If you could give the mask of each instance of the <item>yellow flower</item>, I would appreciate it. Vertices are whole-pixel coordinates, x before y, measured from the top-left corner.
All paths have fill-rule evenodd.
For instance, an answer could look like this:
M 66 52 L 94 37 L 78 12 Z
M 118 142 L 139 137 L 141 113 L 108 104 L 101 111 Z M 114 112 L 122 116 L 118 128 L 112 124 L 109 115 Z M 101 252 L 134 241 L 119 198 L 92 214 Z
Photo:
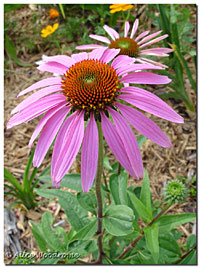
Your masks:
M 49 11 L 49 16 L 50 18 L 54 18 L 59 17 L 59 12 L 55 9 L 51 8 Z
M 44 27 L 41 31 L 41 37 L 45 38 L 49 35 L 50 35 L 54 32 L 55 32 L 59 25 L 58 23 L 55 23 L 52 28 L 51 24 L 50 26 L 49 24 L 45 29 Z
M 110 13 L 115 13 L 121 11 L 126 11 L 133 8 L 133 5 L 129 4 L 114 4 L 110 5 L 110 10 L 111 8 Z

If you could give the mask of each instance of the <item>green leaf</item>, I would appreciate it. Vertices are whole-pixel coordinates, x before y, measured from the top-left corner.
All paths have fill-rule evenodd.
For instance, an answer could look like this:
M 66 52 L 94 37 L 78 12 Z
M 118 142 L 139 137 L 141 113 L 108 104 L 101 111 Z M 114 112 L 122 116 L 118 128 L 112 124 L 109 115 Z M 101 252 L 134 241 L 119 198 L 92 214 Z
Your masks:
M 44 237 L 43 236 L 42 230 L 40 226 L 34 225 L 36 224 L 31 221 L 31 226 L 32 226 L 31 230 L 36 241 L 42 253 L 43 252 L 47 252 L 46 247 L 47 249 L 47 243 Z
M 6 13 L 19 8 L 25 5 L 26 4 L 4 4 L 4 13 Z
M 187 247 L 187 249 L 188 251 L 194 247 L 195 247 L 196 243 L 196 236 L 193 234 L 189 236 L 186 243 Z
M 179 246 L 175 239 L 173 238 L 172 234 L 168 233 L 166 234 L 164 234 L 159 237 L 159 241 L 160 247 L 168 251 L 168 256 L 172 254 L 173 257 L 173 255 L 177 256 L 181 256 L 181 251 Z
M 78 240 L 88 240 L 94 236 L 97 230 L 97 220 L 93 218 L 91 222 L 86 226 L 84 227 L 71 238 L 71 241 Z
M 148 173 L 145 169 L 145 171 L 143 181 L 143 182 L 140 195 L 140 199 L 149 212 L 149 213 L 151 216 L 152 219 L 152 211 L 151 200 L 150 183 Z
M 31 154 L 27 163 L 25 171 L 23 177 L 23 189 L 26 193 L 29 192 L 30 188 L 29 179 L 29 171 L 31 167 L 33 160 L 35 149 L 34 149 Z
M 168 232 L 173 228 L 177 226 L 181 225 L 188 222 L 194 221 L 196 219 L 196 215 L 193 213 L 184 213 L 186 214 L 170 215 L 165 215 L 160 217 L 156 222 L 159 226 L 159 231 L 160 235 L 162 233 Z
M 51 213 L 49 212 L 45 212 L 42 217 L 42 231 L 44 236 L 47 243 L 48 248 L 49 248 L 54 251 L 62 251 L 63 249 L 62 245 L 52 226 L 53 222 L 53 218 Z
M 148 139 L 144 136 L 142 135 L 141 134 L 138 138 L 137 136 L 137 142 L 140 149 L 141 149 L 142 144 Z
M 51 252 L 47 253 L 47 256 L 46 256 L 38 262 L 37 261 L 37 266 L 38 264 L 41 265 L 56 264 L 59 260 L 58 258 L 52 257 L 53 253 L 56 253 L 54 252 L 53 251 L 51 256 Z
M 16 48 L 13 44 L 9 38 L 7 34 L 5 34 L 5 49 L 9 57 L 19 65 L 25 67 L 32 66 L 32 64 L 27 63 L 20 61 L 17 57 L 16 52 Z
M 4 169 L 4 175 L 5 179 L 9 182 L 20 192 L 24 191 L 22 189 L 22 187 L 18 180 L 5 168 Z
M 72 190 L 80 192 L 82 191 L 81 180 L 81 175 L 79 174 L 68 174 L 64 176 L 62 180 L 60 185 L 61 187 L 65 187 Z
M 120 205 L 114 205 L 109 207 L 108 207 L 105 212 L 105 214 L 103 218 L 103 225 L 107 232 L 115 236 L 123 236 L 129 234 L 133 232 L 133 228 L 132 223 L 134 219 L 133 211 L 128 206 Z
M 182 260 L 177 264 L 192 264 L 196 265 L 197 263 L 197 261 L 196 250 L 191 251 L 183 260 Z
M 152 216 L 151 214 L 144 205 L 136 196 L 136 195 L 128 190 L 128 194 L 130 198 L 130 200 L 133 206 L 136 210 L 139 215 L 144 221 L 148 223 L 152 220 Z
M 82 208 L 79 204 L 75 195 L 71 193 L 57 189 L 36 189 L 37 194 L 47 198 L 59 198 L 59 203 L 64 210 L 67 216 L 67 219 L 77 232 L 78 231 L 85 226 L 88 222 L 88 215 L 87 211 Z
M 110 176 L 109 181 L 110 192 L 111 192 L 113 198 L 116 205 L 126 205 L 128 204 L 127 193 L 127 186 L 128 180 L 127 175 L 123 172 L 121 172 L 120 175 L 114 174 Z
M 158 263 L 159 255 L 159 250 L 158 233 L 159 232 L 158 225 L 156 224 L 151 225 L 153 226 L 148 226 L 144 228 L 144 230 L 145 238 L 148 250 L 150 251 L 155 262 L 156 263 Z
M 169 98 L 173 98 L 183 100 L 183 99 L 182 95 L 176 92 L 167 92 L 169 93 L 165 93 L 158 96 L 163 99 Z
M 88 211 L 89 211 L 93 214 L 96 215 L 97 207 L 97 202 L 96 195 L 94 193 L 90 192 L 86 193 L 81 192 L 77 194 L 77 199 L 81 207 L 82 207 Z
M 112 168 L 109 162 L 109 161 L 108 157 L 104 157 L 104 167 L 110 170 L 112 170 Z

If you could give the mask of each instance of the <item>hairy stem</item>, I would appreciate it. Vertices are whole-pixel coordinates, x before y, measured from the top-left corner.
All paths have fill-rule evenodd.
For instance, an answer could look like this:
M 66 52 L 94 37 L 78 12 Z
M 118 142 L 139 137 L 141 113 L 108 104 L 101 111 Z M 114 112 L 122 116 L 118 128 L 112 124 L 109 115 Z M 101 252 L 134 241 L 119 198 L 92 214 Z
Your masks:
M 96 178 L 95 183 L 96 192 L 97 202 L 97 234 L 99 234 L 97 242 L 98 247 L 99 251 L 99 257 L 98 259 L 99 263 L 102 263 L 103 252 L 102 243 L 102 205 L 101 186 L 101 180 L 103 172 L 103 135 L 102 131 L 101 124 L 98 120 L 97 122 L 98 131 L 99 139 L 99 149 L 98 162 Z

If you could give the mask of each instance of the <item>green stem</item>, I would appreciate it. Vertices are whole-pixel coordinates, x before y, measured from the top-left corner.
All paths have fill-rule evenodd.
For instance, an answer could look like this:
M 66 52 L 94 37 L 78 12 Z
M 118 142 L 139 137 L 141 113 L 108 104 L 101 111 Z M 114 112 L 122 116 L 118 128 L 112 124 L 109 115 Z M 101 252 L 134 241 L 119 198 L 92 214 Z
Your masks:
M 97 202 L 97 233 L 95 234 L 99 234 L 97 242 L 98 247 L 99 251 L 99 256 L 98 260 L 101 265 L 102 261 L 103 254 L 102 241 L 102 205 L 101 186 L 101 180 L 103 172 L 103 135 L 102 131 L 101 124 L 98 120 L 97 123 L 99 139 L 99 147 L 98 162 L 96 178 L 95 183 L 96 192 Z

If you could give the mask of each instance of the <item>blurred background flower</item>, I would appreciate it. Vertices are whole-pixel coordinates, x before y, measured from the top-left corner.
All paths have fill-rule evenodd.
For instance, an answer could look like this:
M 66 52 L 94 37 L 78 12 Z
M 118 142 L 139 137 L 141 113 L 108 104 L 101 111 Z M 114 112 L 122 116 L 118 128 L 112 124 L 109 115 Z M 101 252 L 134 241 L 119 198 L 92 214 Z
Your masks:
M 49 16 L 50 18 L 54 18 L 59 17 L 59 12 L 55 9 L 51 8 L 49 11 Z
M 113 4 L 108 8 L 110 8 L 110 12 L 111 14 L 114 13 L 121 11 L 126 11 L 132 9 L 134 6 L 130 4 Z
M 41 37 L 45 38 L 49 35 L 50 35 L 54 32 L 55 32 L 59 25 L 58 23 L 55 23 L 52 28 L 51 24 L 50 26 L 49 24 L 45 29 L 44 27 L 41 31 Z

